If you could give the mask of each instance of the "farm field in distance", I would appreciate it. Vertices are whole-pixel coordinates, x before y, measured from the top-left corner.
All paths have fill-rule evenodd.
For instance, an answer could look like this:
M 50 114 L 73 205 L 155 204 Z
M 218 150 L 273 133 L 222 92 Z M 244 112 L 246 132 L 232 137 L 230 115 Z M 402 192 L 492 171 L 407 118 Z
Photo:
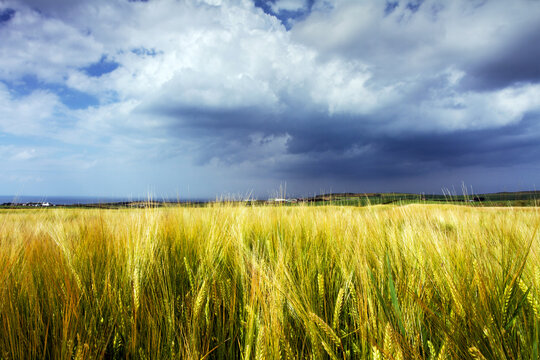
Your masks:
M 538 359 L 540 336 L 540 216 L 538 207 L 483 207 L 446 204 L 396 204 L 364 206 L 264 206 L 234 205 L 181 206 L 135 209 L 0 209 L 0 359 L 48 358 L 57 359 L 123 358 L 159 359 L 164 358 L 195 359 Z

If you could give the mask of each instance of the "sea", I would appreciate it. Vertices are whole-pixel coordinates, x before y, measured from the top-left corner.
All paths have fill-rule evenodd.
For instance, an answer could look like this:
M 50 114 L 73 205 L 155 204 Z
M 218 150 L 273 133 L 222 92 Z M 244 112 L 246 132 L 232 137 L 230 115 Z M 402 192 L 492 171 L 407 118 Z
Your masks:
M 0 195 L 0 205 L 7 203 L 25 204 L 26 203 L 48 203 L 52 205 L 73 205 L 96 204 L 129 202 L 144 201 L 148 201 L 149 197 L 115 197 L 83 196 L 32 196 L 26 195 L 22 196 L 14 195 Z M 189 199 L 167 198 L 151 198 L 152 201 L 185 203 L 192 202 L 203 202 L 211 200 L 209 199 Z

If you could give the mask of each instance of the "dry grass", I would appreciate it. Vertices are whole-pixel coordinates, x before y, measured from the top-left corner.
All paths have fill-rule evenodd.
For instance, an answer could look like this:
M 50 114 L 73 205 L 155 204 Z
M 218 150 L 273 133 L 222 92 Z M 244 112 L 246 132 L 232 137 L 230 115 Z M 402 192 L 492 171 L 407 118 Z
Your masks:
M 540 234 L 538 209 L 485 209 L 432 205 L 397 207 L 240 207 L 180 208 L 133 210 L 29 210 L 0 212 L 0 359 L 42 358 L 67 359 L 103 358 L 262 359 L 341 359 L 360 358 L 387 359 L 537 359 L 540 327 Z

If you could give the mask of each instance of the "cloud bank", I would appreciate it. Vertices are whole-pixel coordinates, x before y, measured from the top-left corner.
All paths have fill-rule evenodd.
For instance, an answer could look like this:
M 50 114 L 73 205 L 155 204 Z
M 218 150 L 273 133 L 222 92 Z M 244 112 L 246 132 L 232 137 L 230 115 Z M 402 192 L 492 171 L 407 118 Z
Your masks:
M 92 1 L 0 0 L 0 143 L 8 177 L 0 178 L 7 191 L 68 191 L 76 193 L 142 192 L 152 185 L 166 194 L 191 187 L 192 196 L 207 196 L 216 193 L 250 191 L 260 194 L 286 180 L 293 192 L 305 194 L 320 191 L 437 191 L 450 183 L 465 181 L 489 191 L 535 186 L 540 174 L 539 150 L 540 78 L 539 1 L 419 1 L 279 1 L 217 0 Z M 29 179 L 21 190 L 21 179 Z

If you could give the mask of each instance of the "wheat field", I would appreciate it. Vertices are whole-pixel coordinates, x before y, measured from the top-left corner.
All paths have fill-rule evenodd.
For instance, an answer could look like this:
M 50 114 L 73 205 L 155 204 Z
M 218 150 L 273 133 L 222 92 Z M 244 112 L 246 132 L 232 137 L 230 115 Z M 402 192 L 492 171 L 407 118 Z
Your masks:
M 200 208 L 180 207 L 153 209 L 87 210 L 82 209 L 0 210 L 0 359 L 125 359 L 502 359 L 537 359 L 540 335 L 540 215 L 538 208 L 479 208 L 445 205 L 371 206 L 365 207 L 249 206 L 218 205 Z

